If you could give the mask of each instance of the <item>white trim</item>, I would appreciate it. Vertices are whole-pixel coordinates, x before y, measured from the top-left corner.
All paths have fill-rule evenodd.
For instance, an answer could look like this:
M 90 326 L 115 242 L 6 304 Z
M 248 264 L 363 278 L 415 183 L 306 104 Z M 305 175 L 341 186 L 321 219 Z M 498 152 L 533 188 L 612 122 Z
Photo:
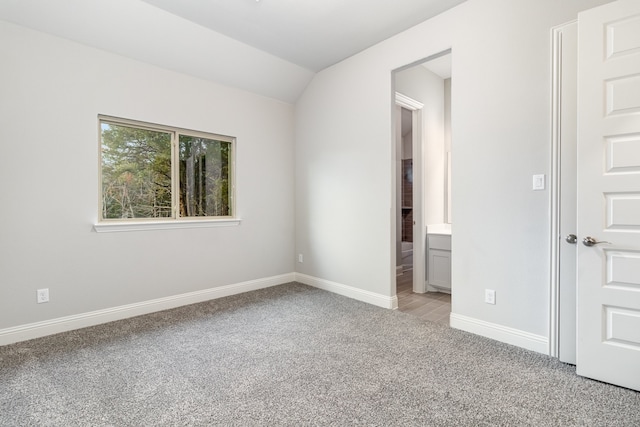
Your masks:
M 395 104 L 405 108 L 412 111 L 421 110 L 424 106 L 424 104 L 405 95 L 399 92 L 395 92 Z
M 562 142 L 562 76 L 563 32 L 567 26 L 578 22 L 574 20 L 552 28 L 551 47 L 552 54 L 551 69 L 551 77 L 552 83 L 551 92 L 552 130 L 551 137 L 552 147 L 551 151 L 550 206 L 551 225 L 550 232 L 550 267 L 549 334 L 547 355 L 559 358 L 560 334 L 560 243 L 560 233 L 561 185 L 560 174 L 561 158 L 560 153 Z
M 231 190 L 229 194 L 231 214 L 235 215 L 236 211 L 236 161 L 236 137 L 207 132 L 197 131 L 181 128 L 98 114 L 98 145 L 99 149 L 98 164 L 99 168 L 98 207 L 99 218 L 102 218 L 103 202 L 102 173 L 103 169 L 102 160 L 102 124 L 135 128 L 170 134 L 171 140 L 171 205 L 172 214 L 171 218 L 161 219 L 126 220 L 119 222 L 115 220 L 99 220 L 94 226 L 95 232 L 112 232 L 193 228 L 204 228 L 220 226 L 230 226 L 239 225 L 240 219 L 233 217 L 191 217 L 181 218 L 178 213 L 179 186 L 178 141 L 180 135 L 193 136 L 232 144 L 229 161 L 231 170 L 229 177 L 231 184 Z M 170 224 L 171 220 L 175 222 Z
M 458 329 L 496 340 L 502 342 L 547 355 L 549 343 L 546 337 L 530 333 L 516 329 L 484 321 L 458 314 L 451 313 L 450 318 L 450 327 Z
M 552 116 L 552 133 L 551 138 L 552 142 L 550 188 L 551 207 L 550 270 L 550 294 L 549 346 L 547 354 L 553 357 L 558 357 L 559 353 L 558 349 L 559 345 L 558 339 L 559 335 L 559 255 L 558 239 L 560 226 L 560 185 L 559 174 L 560 162 L 561 128 L 562 53 L 562 28 L 553 28 L 552 33 L 552 65 L 551 73 L 552 83 L 551 94 L 552 102 L 551 106 Z
M 110 124 L 132 127 L 148 130 L 169 133 L 175 132 L 181 134 L 187 134 L 192 136 L 232 143 L 236 142 L 236 137 L 228 135 L 224 135 L 213 132 L 201 131 L 168 125 L 161 124 L 107 115 L 102 114 L 98 114 L 99 126 L 103 122 Z
M 322 279 L 299 273 L 295 273 L 295 281 L 301 283 L 351 298 L 377 306 L 389 309 L 397 309 L 398 305 L 398 301 L 397 296 L 387 296 L 346 285 Z
M 157 230 L 177 229 L 198 228 L 205 228 L 229 226 L 239 226 L 242 220 L 238 218 L 228 219 L 221 219 L 218 218 L 214 219 L 182 220 L 152 221 L 140 221 L 118 222 L 101 222 L 93 225 L 94 230 L 99 233 L 108 232 L 121 232 L 134 231 Z
M 412 192 L 413 208 L 413 218 L 414 224 L 412 236 L 413 240 L 413 291 L 417 293 L 426 293 L 426 254 L 425 195 L 424 189 L 426 188 L 425 157 L 423 123 L 423 116 L 422 103 L 420 109 L 412 111 L 412 124 L 413 180 Z
M 254 280 L 161 298 L 69 316 L 7 328 L 0 330 L 0 345 L 5 345 L 58 333 L 151 313 L 228 296 L 287 283 L 294 281 L 294 272 L 277 276 Z

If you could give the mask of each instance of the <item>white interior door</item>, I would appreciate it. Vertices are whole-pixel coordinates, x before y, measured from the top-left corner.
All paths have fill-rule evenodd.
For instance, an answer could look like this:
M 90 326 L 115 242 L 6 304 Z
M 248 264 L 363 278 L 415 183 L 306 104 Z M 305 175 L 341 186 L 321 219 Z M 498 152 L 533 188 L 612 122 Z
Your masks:
M 577 372 L 581 375 L 640 391 L 640 0 L 619 0 L 579 14 L 578 87 L 578 247 Z M 582 243 L 588 237 L 600 242 L 589 247 Z

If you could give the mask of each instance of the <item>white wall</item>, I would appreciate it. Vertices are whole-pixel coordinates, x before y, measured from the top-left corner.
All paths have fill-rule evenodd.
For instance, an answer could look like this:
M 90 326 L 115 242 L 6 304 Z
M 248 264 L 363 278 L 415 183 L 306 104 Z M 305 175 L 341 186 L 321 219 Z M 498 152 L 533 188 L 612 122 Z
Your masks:
M 576 18 L 578 11 L 608 2 L 604 0 L 469 0 L 463 4 L 317 74 L 296 105 L 296 249 L 307 254 L 299 272 L 383 295 L 393 295 L 393 249 L 395 245 L 392 217 L 392 71 L 452 47 L 453 81 L 452 93 L 453 223 L 453 313 L 544 337 L 548 336 L 550 200 L 548 191 L 531 191 L 531 174 L 550 173 L 550 28 Z M 497 305 L 483 304 L 484 288 L 496 289 Z
M 305 255 L 303 264 L 298 263 L 296 271 L 317 278 L 388 296 L 392 295 L 390 287 L 391 279 L 395 277 L 395 267 L 391 268 L 391 261 L 395 253 L 395 237 L 390 228 L 396 225 L 391 220 L 393 202 L 391 161 L 392 155 L 391 133 L 392 106 L 391 76 L 389 70 L 377 66 L 372 69 L 364 70 L 371 61 L 361 61 L 362 55 L 358 55 L 316 75 L 296 105 L 296 251 Z M 362 66 L 349 66 L 355 62 Z
M 0 193 L 2 200 L 0 227 L 0 329 L 137 302 L 285 274 L 294 271 L 293 134 L 293 109 L 292 105 L 182 75 L 0 21 L 0 103 L 2 155 L 0 159 Z M 98 113 L 228 135 L 237 136 L 237 212 L 243 220 L 240 226 L 200 229 L 152 231 L 98 234 L 92 230 L 98 211 Z M 50 303 L 36 304 L 36 288 L 50 288 Z
M 445 176 L 445 185 L 444 189 L 445 195 L 445 210 L 444 223 L 451 223 L 451 145 L 452 141 L 451 130 L 451 91 L 452 79 L 448 78 L 444 80 L 444 128 Z
M 401 108 L 402 119 L 401 130 L 402 136 L 401 153 L 402 151 L 401 159 L 413 159 L 413 115 L 412 111 L 405 108 Z
M 445 197 L 444 192 L 445 184 L 444 179 L 445 175 L 444 162 L 445 157 L 444 124 L 444 80 L 421 65 L 412 67 L 395 73 L 395 90 L 423 104 L 422 112 L 423 130 L 423 158 L 421 163 L 424 169 L 423 173 L 424 215 L 424 224 L 444 224 L 444 205 Z
M 444 130 L 445 148 L 445 152 L 450 152 L 451 148 L 451 93 L 452 79 L 448 78 L 444 80 Z

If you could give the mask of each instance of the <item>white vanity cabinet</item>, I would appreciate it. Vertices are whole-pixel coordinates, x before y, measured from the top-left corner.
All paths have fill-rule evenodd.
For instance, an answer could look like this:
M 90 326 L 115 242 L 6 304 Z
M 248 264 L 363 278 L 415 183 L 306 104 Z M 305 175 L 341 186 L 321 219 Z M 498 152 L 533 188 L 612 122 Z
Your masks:
M 428 280 L 428 291 L 438 291 L 450 293 L 451 289 L 451 234 L 427 234 L 427 258 Z

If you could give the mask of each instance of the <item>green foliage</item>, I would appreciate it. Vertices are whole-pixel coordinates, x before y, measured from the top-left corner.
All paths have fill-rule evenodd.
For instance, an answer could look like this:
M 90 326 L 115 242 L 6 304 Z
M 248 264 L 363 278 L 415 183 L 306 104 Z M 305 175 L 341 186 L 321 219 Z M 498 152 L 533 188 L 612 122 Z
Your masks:
M 229 192 L 229 171 L 231 143 L 186 135 L 180 135 L 179 142 L 180 172 L 180 216 L 186 217 L 201 216 L 231 216 Z
M 103 219 L 144 218 L 172 218 L 172 199 L 171 132 L 143 129 L 121 125 L 102 123 L 102 175 Z M 178 154 L 179 160 L 179 217 L 232 216 L 230 196 L 230 161 L 232 143 L 187 135 L 179 134 Z
M 102 123 L 102 179 L 103 219 L 136 218 L 152 218 L 171 217 L 171 134 L 162 132 Z

